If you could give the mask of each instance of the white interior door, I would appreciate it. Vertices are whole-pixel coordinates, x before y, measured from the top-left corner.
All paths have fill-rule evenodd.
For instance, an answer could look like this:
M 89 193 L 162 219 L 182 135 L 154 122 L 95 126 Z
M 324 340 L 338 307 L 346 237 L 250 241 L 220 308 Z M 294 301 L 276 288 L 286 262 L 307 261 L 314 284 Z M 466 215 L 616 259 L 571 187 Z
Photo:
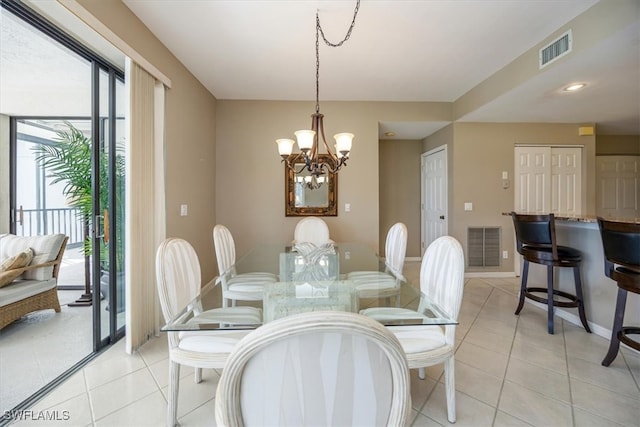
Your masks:
M 521 147 L 519 146 L 515 148 L 515 166 L 514 170 L 515 180 L 515 204 L 514 209 L 519 212 L 548 212 L 551 204 L 549 183 L 550 181 L 550 147 L 546 146 L 531 146 Z
M 597 214 L 604 217 L 619 218 L 640 218 L 640 156 L 597 156 L 596 160 L 597 178 Z
M 581 214 L 582 174 L 582 164 L 581 159 L 582 149 L 574 147 L 551 147 L 551 183 L 552 189 L 550 193 L 551 199 L 551 212 L 556 213 L 579 215 Z
M 448 198 L 447 183 L 447 150 L 446 146 L 442 146 L 421 155 L 421 163 L 422 187 L 421 191 L 422 221 L 422 232 L 421 251 L 424 252 L 430 243 L 439 237 L 448 234 L 448 210 L 447 202 Z

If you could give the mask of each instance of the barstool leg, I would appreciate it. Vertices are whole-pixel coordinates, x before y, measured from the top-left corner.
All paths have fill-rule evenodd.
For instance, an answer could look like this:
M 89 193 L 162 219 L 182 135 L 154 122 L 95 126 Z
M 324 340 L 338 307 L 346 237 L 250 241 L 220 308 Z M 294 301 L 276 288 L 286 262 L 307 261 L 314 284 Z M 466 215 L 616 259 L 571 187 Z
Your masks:
M 525 298 L 527 281 L 528 276 L 529 262 L 526 260 L 524 260 L 522 275 L 521 282 L 521 287 L 518 305 L 514 315 L 518 315 L 523 307 Z
M 578 301 L 578 310 L 580 319 L 585 329 L 589 333 L 591 333 L 586 317 L 584 305 L 584 300 L 582 290 L 580 267 L 577 266 L 573 268 L 574 272 L 575 285 L 576 289 L 576 294 Z
M 554 294 L 553 266 L 548 264 L 547 269 L 547 290 L 548 322 L 548 334 L 554 334 L 554 300 L 553 296 Z
M 618 293 L 611 338 L 608 352 L 602 362 L 602 366 L 609 366 L 617 356 L 620 344 L 619 334 L 622 329 L 627 296 L 627 291 L 623 289 L 619 288 Z

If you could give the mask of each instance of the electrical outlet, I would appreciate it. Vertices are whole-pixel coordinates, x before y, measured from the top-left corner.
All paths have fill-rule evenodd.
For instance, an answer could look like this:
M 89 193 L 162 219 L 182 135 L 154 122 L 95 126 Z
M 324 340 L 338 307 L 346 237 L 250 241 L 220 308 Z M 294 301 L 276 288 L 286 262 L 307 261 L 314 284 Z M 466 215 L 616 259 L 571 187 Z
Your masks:
M 503 259 L 508 259 L 509 255 L 507 250 L 504 250 L 502 254 Z
M 350 253 L 349 251 L 345 251 L 344 254 L 345 261 L 346 260 L 350 260 Z
M 351 204 L 349 203 L 345 203 L 344 208 L 345 212 L 350 212 L 351 210 Z

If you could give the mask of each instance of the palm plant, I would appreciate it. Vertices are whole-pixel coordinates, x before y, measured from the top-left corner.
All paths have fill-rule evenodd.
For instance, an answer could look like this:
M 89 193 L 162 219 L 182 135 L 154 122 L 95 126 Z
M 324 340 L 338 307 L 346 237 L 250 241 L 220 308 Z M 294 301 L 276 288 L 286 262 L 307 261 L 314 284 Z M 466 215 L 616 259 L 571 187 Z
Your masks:
M 65 122 L 66 128 L 56 131 L 55 144 L 37 144 L 32 149 L 36 155 L 36 159 L 45 169 L 53 184 L 60 183 L 64 185 L 62 191 L 70 206 L 78 209 L 84 227 L 83 252 L 86 258 L 92 254 L 92 244 L 89 234 L 89 228 L 92 224 L 93 216 L 92 165 L 92 140 L 69 122 Z M 120 272 L 123 266 L 122 223 L 124 216 L 123 190 L 125 169 L 124 156 L 116 155 L 115 178 L 117 233 L 116 267 Z M 109 207 L 109 185 L 108 154 L 100 149 L 99 160 L 100 206 Z M 108 262 L 108 243 L 102 240 L 100 247 L 100 257 L 103 263 Z

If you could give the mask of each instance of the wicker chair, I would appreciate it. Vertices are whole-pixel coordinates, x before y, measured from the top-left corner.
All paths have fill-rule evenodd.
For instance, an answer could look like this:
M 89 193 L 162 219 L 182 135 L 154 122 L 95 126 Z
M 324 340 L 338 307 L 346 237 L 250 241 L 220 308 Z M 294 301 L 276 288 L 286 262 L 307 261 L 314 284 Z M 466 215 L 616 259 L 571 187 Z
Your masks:
M 56 313 L 61 311 L 57 290 L 57 282 L 59 270 L 66 246 L 69 237 L 60 235 L 62 242 L 55 253 L 55 257 L 51 260 L 34 264 L 21 268 L 23 273 L 53 266 L 51 273 L 51 277 L 43 279 L 36 278 L 28 279 L 17 279 L 12 283 L 0 289 L 0 330 L 25 315 L 38 310 L 53 309 Z M 24 239 L 37 239 L 38 236 Z M 43 254 L 47 259 L 53 257 Z M 54 243 L 56 248 L 58 243 Z

